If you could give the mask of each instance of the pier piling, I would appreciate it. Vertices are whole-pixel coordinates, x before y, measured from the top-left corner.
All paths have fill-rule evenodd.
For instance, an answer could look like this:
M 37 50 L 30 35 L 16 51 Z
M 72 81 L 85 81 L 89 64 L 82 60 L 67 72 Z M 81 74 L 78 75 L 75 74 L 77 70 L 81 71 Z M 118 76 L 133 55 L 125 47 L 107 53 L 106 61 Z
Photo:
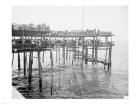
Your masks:
M 20 66 L 20 53 L 18 51 L 18 68 L 19 74 L 21 69 Z
M 63 65 L 65 65 L 65 45 L 63 45 Z
M 95 62 L 97 65 L 98 55 L 98 41 L 96 41 L 95 44 Z
M 50 48 L 50 54 L 51 64 L 52 69 L 53 67 L 53 59 L 52 50 Z
M 56 57 L 55 55 L 56 59 L 56 64 L 57 62 L 57 46 L 55 47 L 56 49 Z M 55 37 L 55 44 L 56 42 L 57 38 L 56 40 L 56 34 Z
M 44 50 L 43 53 L 42 61 L 44 64 Z
M 88 47 L 86 45 L 86 49 L 85 52 L 86 50 L 85 55 L 85 63 L 87 66 L 88 62 Z
M 53 72 L 52 74 L 51 78 L 52 76 L 51 81 L 51 95 L 53 95 Z
M 28 78 L 29 88 L 31 88 L 32 76 L 32 69 L 33 57 L 33 52 L 30 52 L 29 57 L 29 77 Z
M 14 53 L 11 54 L 13 54 L 12 59 L 12 65 L 13 67 L 14 57 Z
M 112 64 L 111 60 L 111 56 L 112 48 L 110 45 L 109 51 L 109 55 L 108 62 L 109 60 L 108 69 L 111 68 L 111 62 Z
M 60 80 L 61 82 L 60 74 L 61 76 L 60 71 L 60 47 L 59 50 L 59 89 L 61 85 L 61 83 Z
M 104 71 L 105 69 L 105 67 L 107 63 L 107 53 L 108 49 L 106 49 L 105 60 L 104 67 Z
M 68 47 L 66 45 L 66 62 L 68 58 Z
M 26 75 L 26 66 L 27 54 L 28 53 L 24 52 L 24 78 Z
M 38 63 L 39 75 L 39 89 L 42 94 L 42 69 L 40 59 L 40 51 L 38 51 Z
M 95 47 L 95 40 L 93 36 L 92 47 L 92 66 L 94 61 L 95 48 L 94 45 Z

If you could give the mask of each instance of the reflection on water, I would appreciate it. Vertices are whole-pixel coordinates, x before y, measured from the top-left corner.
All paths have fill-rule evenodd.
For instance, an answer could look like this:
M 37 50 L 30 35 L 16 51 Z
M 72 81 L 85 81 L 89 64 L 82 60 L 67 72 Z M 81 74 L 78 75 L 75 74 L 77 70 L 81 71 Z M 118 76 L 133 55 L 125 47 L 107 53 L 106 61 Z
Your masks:
M 19 91 L 27 98 L 119 98 L 123 96 L 119 93 L 119 92 L 113 85 L 111 82 L 111 71 L 104 71 L 103 69 L 92 67 L 85 66 L 83 73 L 84 73 L 84 78 L 80 68 L 79 65 L 73 66 L 74 67 L 60 65 L 55 68 L 51 69 L 43 68 L 43 75 L 42 73 L 43 79 L 43 91 L 41 97 L 39 92 L 38 75 L 38 70 L 36 69 L 34 69 L 32 81 L 32 88 L 30 91 L 28 88 L 28 80 L 27 78 L 23 78 L 23 73 L 21 69 L 20 76 L 17 70 L 13 71 L 13 76 L 18 75 L 18 78 L 13 78 L 13 85 L 16 86 Z M 54 79 L 53 77 L 53 95 L 51 95 L 50 91 L 51 83 L 51 74 L 53 70 Z
M 14 64 L 12 68 L 13 69 L 12 74 L 12 85 L 16 87 L 19 92 L 21 92 L 24 97 L 29 98 L 123 98 L 123 96 L 128 96 L 128 79 L 127 72 L 126 70 L 122 70 L 121 72 L 117 72 L 116 68 L 118 67 L 120 69 L 117 71 L 121 71 L 121 67 L 119 66 L 114 66 L 113 65 L 112 70 L 105 70 L 103 69 L 103 65 L 97 64 L 99 65 L 93 65 L 89 63 L 82 68 L 80 60 L 73 60 L 73 66 L 72 63 L 72 53 L 68 51 L 68 55 L 64 63 L 62 56 L 62 52 L 58 50 L 59 51 L 53 51 L 54 68 L 51 68 L 50 54 L 47 50 L 44 55 L 44 62 L 43 60 L 41 61 L 42 67 L 42 72 L 43 86 L 42 93 L 40 93 L 39 88 L 38 66 L 37 59 L 37 55 L 35 52 L 34 55 L 33 68 L 33 72 L 32 85 L 30 89 L 28 87 L 28 78 L 24 78 L 23 74 L 23 70 L 20 70 L 20 73 L 18 72 L 17 67 L 17 55 L 15 55 L 14 60 Z M 27 75 L 28 73 L 28 66 L 29 68 L 28 61 L 27 63 Z M 51 87 L 53 86 L 52 90 L 54 94 L 51 94 Z M 23 56 L 21 53 L 21 61 L 23 60 Z M 22 69 L 23 67 L 23 62 L 21 62 L 21 67 Z M 53 85 L 52 82 L 52 74 L 53 76 Z M 29 57 L 26 60 L 29 61 Z

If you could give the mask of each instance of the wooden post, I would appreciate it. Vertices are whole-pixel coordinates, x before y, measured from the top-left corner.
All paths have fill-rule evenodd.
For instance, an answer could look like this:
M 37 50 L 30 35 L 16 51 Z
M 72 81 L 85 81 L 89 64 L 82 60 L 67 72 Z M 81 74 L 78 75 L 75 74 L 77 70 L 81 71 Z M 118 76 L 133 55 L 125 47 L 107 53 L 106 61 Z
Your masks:
M 79 50 L 79 38 L 77 43 L 78 49 L 78 62 L 79 60 L 79 53 L 80 55 Z
M 59 89 L 60 87 L 60 80 L 61 82 L 60 75 L 60 46 L 59 49 Z
M 27 54 L 28 53 L 24 52 L 24 78 L 26 75 L 26 66 Z
M 33 65 L 33 51 L 31 54 L 31 65 Z
M 74 41 L 74 61 L 76 58 L 76 41 Z
M 40 59 L 40 51 L 38 51 L 38 63 L 39 75 L 39 89 L 41 93 L 42 91 L 42 72 Z
M 33 56 L 33 52 L 30 51 L 29 60 L 29 77 L 28 78 L 29 88 L 31 88 L 32 76 L 32 62 Z
M 14 58 L 14 54 L 13 52 L 12 62 L 12 66 L 13 66 Z
M 63 56 L 62 54 L 63 58 L 63 65 L 65 65 L 65 34 L 63 37 Z
M 56 64 L 57 62 L 57 46 L 56 48 Z
M 88 46 L 86 46 L 86 51 L 85 56 L 86 54 L 85 60 L 85 64 L 89 63 L 88 62 Z
M 84 52 L 85 43 L 84 40 L 84 36 L 83 36 L 82 41 L 82 59 L 81 70 L 83 77 L 85 80 L 85 76 L 83 71 L 84 61 L 83 61 L 85 57 Z M 82 35 L 83 35 L 85 35 L 83 33 L 82 31 Z
M 108 59 L 108 70 L 110 67 L 110 49 L 109 47 Z
M 76 61 L 77 54 L 76 50 L 77 52 L 77 50 L 76 46 L 77 48 L 77 44 L 76 37 L 75 37 L 74 50 L 74 58 Z
M 84 37 L 83 35 L 82 44 L 82 66 L 83 66 L 84 54 Z
M 95 47 L 95 62 L 97 65 L 98 55 L 98 47 L 97 42 L 96 40 Z
M 111 35 L 111 39 L 110 50 L 110 69 L 112 65 L 112 59 L 111 61 L 112 56 L 111 58 L 112 54 L 112 37 Z
M 53 95 L 53 71 L 51 71 L 52 76 L 51 83 L 51 95 Z M 50 54 L 51 64 L 51 68 L 53 68 L 53 57 L 51 49 L 50 50 Z
M 110 59 L 110 54 L 111 56 L 110 52 L 111 54 L 110 50 L 110 46 L 109 48 L 108 59 L 108 70 L 110 67 L 110 62 L 111 64 Z
M 57 62 L 57 45 L 56 47 L 56 64 Z M 56 33 L 55 35 L 55 44 L 56 42 Z
M 59 48 L 59 64 L 60 62 L 60 46 Z
M 94 58 L 94 50 L 95 46 L 94 48 L 95 44 L 95 38 L 93 36 L 92 48 L 92 64 L 93 66 Z
M 44 64 L 44 50 L 43 52 L 43 57 L 42 60 Z
M 20 53 L 18 51 L 18 70 L 20 73 Z
M 72 66 L 74 62 L 74 53 L 73 55 L 74 51 L 72 54 Z M 73 51 L 73 48 L 72 49 Z
M 50 50 L 50 54 L 51 64 L 52 69 L 53 67 L 53 57 L 51 49 Z
M 51 95 L 53 95 L 53 72 L 52 74 L 51 85 Z
M 72 51 L 72 64 L 73 66 L 73 61 L 74 55 L 73 57 L 74 53 L 73 50 L 74 52 L 74 44 L 73 35 L 72 37 L 72 49 L 71 47 Z
M 72 56 L 72 66 L 73 64 L 76 56 L 75 55 L 75 41 L 73 39 L 72 48 L 72 53 L 73 51 Z
M 63 65 L 65 65 L 65 45 L 63 45 Z
M 68 47 L 66 45 L 66 61 L 68 57 Z
M 105 44 L 109 43 L 108 42 L 108 37 L 105 37 Z M 108 60 L 108 70 L 110 67 L 110 59 L 109 59 Z M 105 56 L 105 62 L 106 64 L 106 59 L 107 57 L 106 57 Z M 110 48 L 109 49 L 109 55 L 110 55 Z M 107 49 L 106 51 L 106 55 L 107 56 L 107 53 Z M 104 64 L 104 68 L 105 70 L 105 66 Z M 110 56 L 109 56 L 108 57 L 110 58 Z M 107 48 L 108 48 L 108 47 L 107 46 Z
M 111 68 L 112 63 L 111 59 L 112 47 L 113 46 L 110 46 L 109 51 L 109 68 Z
M 107 62 L 106 58 L 107 60 L 107 49 L 109 48 L 106 48 L 105 60 L 104 66 L 104 70 L 105 70 L 105 66 Z

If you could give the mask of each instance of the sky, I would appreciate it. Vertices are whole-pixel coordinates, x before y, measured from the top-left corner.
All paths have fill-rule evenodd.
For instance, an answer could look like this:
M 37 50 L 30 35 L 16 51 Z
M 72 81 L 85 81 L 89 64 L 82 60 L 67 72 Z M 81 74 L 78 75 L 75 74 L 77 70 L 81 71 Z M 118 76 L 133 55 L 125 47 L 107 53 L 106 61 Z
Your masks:
M 128 7 L 126 6 L 84 6 L 83 13 L 82 10 L 82 6 L 13 6 L 12 9 L 12 21 L 13 23 L 26 24 L 32 23 L 37 24 L 45 23 L 50 26 L 51 30 L 77 30 L 82 29 L 82 12 L 83 14 L 83 28 L 84 30 L 89 29 L 95 29 L 105 31 L 110 31 L 115 35 L 113 40 L 126 41 L 128 40 Z

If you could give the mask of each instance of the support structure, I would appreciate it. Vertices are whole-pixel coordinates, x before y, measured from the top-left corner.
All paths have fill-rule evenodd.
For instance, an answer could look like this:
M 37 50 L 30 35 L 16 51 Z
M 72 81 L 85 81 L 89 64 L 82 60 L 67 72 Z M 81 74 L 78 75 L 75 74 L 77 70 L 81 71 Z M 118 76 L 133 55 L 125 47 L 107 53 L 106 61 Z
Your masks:
M 18 51 L 18 69 L 19 73 L 21 69 L 20 66 L 20 53 Z
M 31 89 L 32 77 L 32 70 L 33 58 L 33 52 L 30 52 L 29 59 L 29 73 L 28 77 L 29 89 Z
M 36 31 L 38 32 L 32 31 L 25 31 L 24 34 L 24 38 L 22 38 L 22 42 L 20 39 L 16 40 L 16 38 L 14 38 L 15 44 L 12 45 L 12 50 L 13 56 L 12 63 L 13 65 L 14 55 L 16 52 L 18 55 L 18 69 L 19 73 L 21 69 L 21 64 L 20 53 L 23 53 L 23 67 L 24 77 L 28 77 L 29 88 L 32 84 L 33 73 L 32 73 L 34 69 L 33 70 L 32 64 L 33 66 L 33 53 L 36 52 L 38 53 L 38 67 L 39 85 L 39 89 L 41 94 L 43 90 L 42 79 L 42 71 L 41 60 L 44 64 L 45 59 L 43 58 L 47 56 L 47 54 L 44 54 L 45 51 L 50 51 L 50 59 L 48 56 L 47 59 L 49 58 L 51 62 L 51 68 L 54 68 L 56 65 L 53 64 L 58 63 L 58 59 L 59 61 L 59 88 L 60 86 L 61 75 L 60 64 L 62 59 L 63 61 L 63 65 L 66 65 L 68 61 L 72 60 L 72 67 L 74 67 L 74 62 L 78 60 L 78 63 L 81 62 L 80 64 L 81 72 L 83 76 L 83 78 L 85 78 L 84 73 L 84 61 L 86 65 L 91 64 L 87 62 L 92 62 L 92 65 L 96 65 L 99 63 L 104 64 L 104 70 L 107 65 L 110 70 L 112 62 L 111 60 L 112 52 L 112 45 L 113 47 L 112 38 L 113 34 L 106 32 L 97 31 L 99 32 L 93 31 L 91 31 L 91 33 L 87 31 L 75 32 L 71 32 L 63 33 L 62 31 L 60 35 L 59 32 L 46 34 L 46 32 Z M 55 76 L 52 69 L 51 74 L 51 78 L 50 80 L 51 84 L 50 89 L 51 87 L 51 95 L 53 95 L 54 86 L 53 88 L 53 86 L 55 82 Z M 19 37 L 20 36 L 22 32 L 19 30 L 14 31 L 14 29 L 12 33 L 14 37 Z M 27 64 L 27 53 L 29 53 L 29 68 L 28 73 L 26 69 Z M 105 52 L 105 57 L 101 58 L 99 53 L 101 50 Z M 53 55 L 54 56 L 56 56 L 56 62 L 54 63 Z M 42 54 L 43 51 L 43 55 L 42 60 L 40 57 L 40 53 Z M 33 43 L 35 37 L 37 42 Z M 60 40 L 56 39 L 58 38 L 63 38 Z M 57 53 L 57 48 L 59 49 L 58 54 Z M 111 42 L 109 39 L 111 36 Z M 48 40 L 43 40 L 45 39 L 50 39 Z M 89 49 L 93 50 L 91 51 L 91 53 Z M 56 53 L 52 52 L 56 51 Z M 56 50 L 52 50 L 55 49 L 56 47 Z M 55 38 L 55 40 L 52 39 Z M 90 40 L 87 39 L 90 38 Z M 46 44 L 41 44 L 44 43 Z
M 42 71 L 40 59 L 40 51 L 38 51 L 38 63 L 39 75 L 39 89 L 42 94 Z

